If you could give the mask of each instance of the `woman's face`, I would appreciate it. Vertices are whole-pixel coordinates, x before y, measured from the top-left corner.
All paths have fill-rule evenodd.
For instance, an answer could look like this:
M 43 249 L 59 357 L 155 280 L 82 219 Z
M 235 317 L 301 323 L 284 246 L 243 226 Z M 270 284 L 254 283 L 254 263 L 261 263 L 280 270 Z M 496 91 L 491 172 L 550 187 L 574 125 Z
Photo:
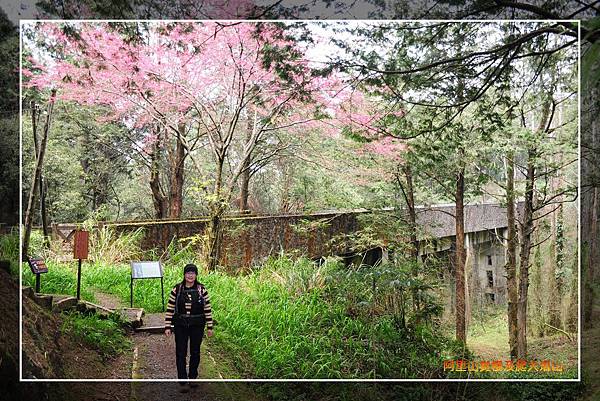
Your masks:
M 190 283 L 194 283 L 196 279 L 196 275 L 197 276 L 195 272 L 186 272 L 185 274 L 185 278 L 186 282 Z

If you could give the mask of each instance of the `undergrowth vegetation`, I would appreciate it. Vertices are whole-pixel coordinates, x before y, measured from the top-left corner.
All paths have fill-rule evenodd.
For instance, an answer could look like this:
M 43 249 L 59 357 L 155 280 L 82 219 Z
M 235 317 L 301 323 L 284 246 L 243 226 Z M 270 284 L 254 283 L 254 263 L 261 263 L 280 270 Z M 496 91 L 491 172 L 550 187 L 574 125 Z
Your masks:
M 324 258 L 319 264 L 309 259 L 281 254 L 236 275 L 221 269 L 210 273 L 202 269 L 198 279 L 206 285 L 210 294 L 215 322 L 215 336 L 211 341 L 217 342 L 219 347 L 235 357 L 233 361 L 242 377 L 263 378 L 427 378 L 464 377 L 443 369 L 445 360 L 478 357 L 453 339 L 452 333 L 444 328 L 442 320 L 444 290 L 440 276 L 441 262 L 431 259 L 417 267 L 412 261 L 391 259 L 375 266 L 361 265 L 345 265 L 339 257 Z M 98 291 L 116 296 L 124 306 L 129 306 L 131 267 L 116 257 L 120 245 L 110 244 L 120 238 L 109 233 L 95 240 L 108 242 L 94 262 L 84 262 L 82 270 L 82 299 L 94 301 L 94 293 Z M 192 262 L 198 263 L 198 254 L 190 247 L 171 245 L 164 254 L 136 255 L 142 258 L 157 259 L 162 255 L 165 302 L 172 287 L 183 279 L 183 265 Z M 42 276 L 41 290 L 45 293 L 75 294 L 77 263 L 56 261 L 51 257 L 46 261 L 50 271 Z M 163 312 L 160 279 L 135 280 L 133 304 L 149 313 Z M 89 334 L 84 333 L 86 316 L 70 317 L 70 330 L 78 330 L 89 339 L 96 336 L 95 344 L 108 351 L 112 343 L 103 342 L 110 332 L 93 325 L 110 323 L 91 322 Z M 129 256 L 138 252 L 139 233 L 135 233 L 123 242 Z M 24 264 L 23 285 L 34 285 L 35 278 Z M 489 338 L 488 328 L 474 325 L 472 335 Z M 559 376 L 570 377 L 577 372 L 569 371 Z M 526 377 L 526 373 L 504 377 Z M 483 374 L 478 377 L 493 377 Z

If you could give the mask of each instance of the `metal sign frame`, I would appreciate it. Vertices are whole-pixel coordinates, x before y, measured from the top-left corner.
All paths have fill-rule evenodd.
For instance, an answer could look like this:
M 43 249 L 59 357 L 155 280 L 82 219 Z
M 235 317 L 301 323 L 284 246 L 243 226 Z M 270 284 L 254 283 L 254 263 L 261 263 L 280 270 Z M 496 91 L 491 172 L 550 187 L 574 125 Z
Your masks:
M 130 307 L 134 308 L 133 307 L 133 294 L 134 280 L 160 278 L 161 284 L 161 289 L 162 311 L 164 312 L 165 309 L 164 304 L 164 290 L 163 269 L 161 261 L 131 261 L 130 264 L 131 268 L 130 291 Z M 143 266 L 147 264 L 151 265 L 155 270 L 148 273 L 148 275 L 145 275 Z M 156 271 L 156 265 L 158 267 L 158 271 Z

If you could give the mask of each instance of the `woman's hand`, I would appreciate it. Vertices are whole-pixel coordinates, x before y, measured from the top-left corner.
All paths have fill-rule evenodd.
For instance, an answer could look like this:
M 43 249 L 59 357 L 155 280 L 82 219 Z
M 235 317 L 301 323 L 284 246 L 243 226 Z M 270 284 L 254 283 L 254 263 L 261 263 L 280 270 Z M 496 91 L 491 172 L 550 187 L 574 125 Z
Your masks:
M 212 329 L 208 329 L 207 332 L 207 337 L 212 337 L 213 335 L 213 331 Z
M 171 334 L 171 330 L 170 328 L 166 328 L 165 330 L 165 334 L 168 338 Z

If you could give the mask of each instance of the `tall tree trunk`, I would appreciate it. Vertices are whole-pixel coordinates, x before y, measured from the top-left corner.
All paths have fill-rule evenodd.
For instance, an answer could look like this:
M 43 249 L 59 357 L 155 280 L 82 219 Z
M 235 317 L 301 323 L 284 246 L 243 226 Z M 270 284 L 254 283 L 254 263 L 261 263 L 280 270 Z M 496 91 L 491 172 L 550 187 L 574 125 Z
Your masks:
M 40 201 L 41 220 L 44 240 L 44 246 L 48 249 L 50 246 L 50 242 L 46 206 L 46 198 L 47 186 L 42 173 L 41 173 L 38 186 Z M 34 148 L 36 159 L 39 152 L 38 126 L 39 118 L 38 107 L 37 102 L 33 101 L 30 103 L 31 107 L 32 127 L 34 144 Z
M 532 322 L 528 327 L 529 333 L 530 333 L 539 337 L 543 337 L 548 329 L 545 325 L 548 315 L 547 308 L 544 304 L 548 302 L 548 293 L 543 286 L 543 282 L 542 277 L 545 277 L 545 273 L 543 269 L 543 263 L 540 250 L 540 246 L 538 244 L 533 252 L 533 261 L 530 272 L 530 280 L 531 288 L 529 298 L 533 297 L 532 302 L 530 302 L 529 307 L 530 314 L 535 317 Z M 540 242 L 540 234 L 537 230 L 534 235 L 535 244 Z
M 223 169 L 225 161 L 223 157 L 218 157 L 217 162 L 217 167 L 214 191 L 214 198 L 210 203 L 210 218 L 206 233 L 206 248 L 204 257 L 206 266 L 209 271 L 214 271 L 220 262 L 220 253 L 223 235 L 222 224 L 222 216 L 224 212 L 223 197 L 222 191 L 223 189 Z
M 47 214 L 46 205 L 47 185 L 42 173 L 40 177 L 39 187 L 40 191 L 40 204 L 41 218 L 42 228 L 44 240 L 44 246 L 49 249 L 50 245 L 50 236 L 49 232 Z
M 600 187 L 593 187 L 591 219 L 589 231 L 589 240 L 587 248 L 587 256 L 584 261 L 586 269 L 584 292 L 584 298 L 583 319 L 584 327 L 589 328 L 593 327 L 593 311 L 594 289 L 593 287 L 595 271 L 595 266 L 598 260 L 598 241 L 597 237 L 598 229 L 598 210 L 600 206 Z
M 506 158 L 506 172 L 507 176 L 506 189 L 507 215 L 507 259 L 505 267 L 507 280 L 508 322 L 509 340 L 510 355 L 512 360 L 517 358 L 517 306 L 518 298 L 516 268 L 516 252 L 517 244 L 516 229 L 515 206 L 514 177 L 514 172 L 515 164 L 513 151 L 508 151 Z
M 399 166 L 403 173 L 397 172 L 396 175 L 396 179 L 405 201 L 408 213 L 408 221 L 409 239 L 411 244 L 410 251 L 410 257 L 413 262 L 411 275 L 419 280 L 420 272 L 418 264 L 418 247 L 416 221 L 416 216 L 412 170 L 410 166 L 406 163 Z M 411 292 L 413 301 L 413 309 L 417 318 L 416 322 L 419 323 L 420 309 L 421 308 L 420 295 L 419 291 L 414 287 Z M 404 178 L 404 183 L 402 178 L 400 177 L 402 174 Z
M 248 167 L 246 166 L 242 172 L 241 177 L 241 182 L 240 201 L 239 208 L 240 212 L 244 212 L 248 210 L 249 187 L 250 177 L 250 172 Z M 245 164 L 249 164 L 249 161 L 246 161 Z
M 289 164 L 281 160 L 280 158 L 277 164 L 282 174 L 283 178 L 283 183 L 281 191 L 281 201 L 279 207 L 279 213 L 289 213 L 293 211 L 290 192 L 291 192 L 292 179 L 294 168 L 290 161 Z
M 549 264 L 548 279 L 549 283 L 548 294 L 549 294 L 548 305 L 549 324 L 558 328 L 562 327 L 561 311 L 563 290 L 562 288 L 563 258 L 563 239 L 562 205 L 561 203 L 551 215 L 552 245 L 551 243 L 552 259 Z
M 556 217 L 556 244 L 555 248 L 556 254 L 556 267 L 557 271 L 555 276 L 558 295 L 561 299 L 564 294 L 564 268 L 564 239 L 565 241 L 564 232 L 564 214 L 563 205 L 562 203 L 557 206 Z M 562 202 L 562 198 L 560 201 Z
M 533 213 L 534 207 L 533 202 L 534 196 L 535 170 L 534 160 L 536 155 L 536 150 L 531 147 L 528 151 L 527 172 L 526 176 L 525 195 L 521 233 L 520 255 L 519 278 L 519 287 L 517 316 L 518 322 L 517 349 L 517 354 L 518 358 L 526 358 L 527 354 L 527 310 L 529 279 L 530 257 L 532 242 L 531 238 L 534 226 Z
M 552 244 L 551 242 L 552 258 L 550 265 L 549 263 L 550 270 L 548 274 L 550 287 L 549 290 L 548 313 L 550 317 L 550 325 L 558 328 L 562 327 L 562 305 L 563 287 L 564 261 L 563 204 L 562 206 L 563 196 L 559 196 L 555 199 L 559 206 L 549 205 L 548 208 L 553 208 L 550 220 L 551 224 Z M 550 177 L 551 189 L 554 194 L 560 192 L 560 171 L 558 171 Z M 558 152 L 552 156 L 555 160 L 556 165 L 562 166 L 562 152 Z M 558 127 L 562 127 L 562 105 L 558 105 Z M 556 131 L 552 137 L 557 139 L 560 131 Z
M 240 199 L 239 210 L 242 212 L 248 210 L 249 186 L 251 176 L 250 171 L 251 157 L 245 159 L 242 167 L 241 178 L 240 176 L 241 182 Z M 249 146 L 249 142 L 251 141 L 252 137 L 252 132 L 254 124 L 252 120 L 248 118 L 248 126 L 246 132 L 246 141 L 245 146 Z
M 411 244 L 411 259 L 416 262 L 418 262 L 418 256 L 419 252 L 418 245 L 416 215 L 416 208 L 414 194 L 413 176 L 411 167 L 407 164 L 403 164 L 402 167 L 406 182 L 406 190 L 402 189 L 408 209 L 409 225 L 409 237 Z
M 157 138 L 153 146 L 152 152 L 150 154 L 150 182 L 149 182 L 153 198 L 153 204 L 155 211 L 155 219 L 163 219 L 167 217 L 167 200 L 160 183 L 160 146 L 161 137 L 160 128 L 157 127 Z
M 36 157 L 36 164 L 33 176 L 31 189 L 29 194 L 27 207 L 25 215 L 23 241 L 22 250 L 21 250 L 23 259 L 27 259 L 28 255 L 31 232 L 33 223 L 33 212 L 37 193 L 43 167 L 43 162 L 48 138 L 52 117 L 56 93 L 56 90 L 52 90 L 48 103 L 46 119 L 44 126 L 42 139 Z
M 536 165 L 537 150 L 535 145 L 530 145 L 527 154 L 527 159 L 523 213 L 522 219 L 520 240 L 519 280 L 518 289 L 519 289 L 517 309 L 518 330 L 517 339 L 517 352 L 518 358 L 526 358 L 527 354 L 527 311 L 529 278 L 530 258 L 532 245 L 532 236 L 534 229 L 534 218 L 533 214 L 535 209 L 534 200 Z M 543 104 L 541 116 L 537 132 L 542 132 L 546 127 L 550 114 L 551 101 L 549 99 Z
M 581 218 L 581 267 L 583 311 L 583 327 L 590 328 L 594 326 L 593 315 L 594 301 L 595 297 L 594 286 L 597 274 L 598 256 L 598 222 L 600 203 L 600 177 L 598 173 L 600 169 L 600 120 L 598 116 L 600 109 L 598 98 L 600 94 L 600 81 L 595 79 L 595 73 L 600 67 L 600 58 L 593 57 L 586 62 L 591 64 L 591 68 L 587 69 L 588 73 L 581 76 L 582 82 L 581 88 L 582 94 L 581 121 L 581 208 L 580 212 Z M 588 49 L 587 54 L 595 54 Z
M 456 226 L 456 243 L 455 266 L 456 296 L 456 338 L 466 345 L 466 330 L 465 283 L 465 243 L 464 220 L 464 193 L 465 189 L 464 176 L 464 167 L 459 169 L 456 178 L 456 191 L 455 195 L 456 203 L 455 212 Z
M 184 142 L 185 129 L 185 125 L 181 124 L 179 125 L 177 133 L 174 154 L 171 158 L 170 179 L 169 208 L 169 218 L 174 219 L 181 218 L 183 198 L 184 172 L 186 153 Z

